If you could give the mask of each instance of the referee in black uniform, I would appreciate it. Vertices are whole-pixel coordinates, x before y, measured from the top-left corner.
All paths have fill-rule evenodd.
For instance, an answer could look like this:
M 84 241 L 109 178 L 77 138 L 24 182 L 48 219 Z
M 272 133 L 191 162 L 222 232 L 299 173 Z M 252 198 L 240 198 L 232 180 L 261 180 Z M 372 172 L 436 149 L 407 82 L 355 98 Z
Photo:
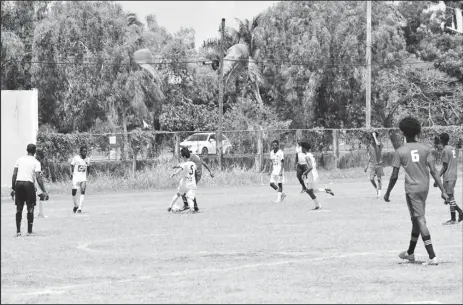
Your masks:
M 16 162 L 12 178 L 12 195 L 15 199 L 15 204 L 17 208 L 16 217 L 17 236 L 21 236 L 21 228 L 22 213 L 25 202 L 27 206 L 28 234 L 26 235 L 33 235 L 32 226 L 33 228 L 34 211 L 34 207 L 36 204 L 36 194 L 34 182 L 36 180 L 42 191 L 41 197 L 48 201 L 48 195 L 44 187 L 41 172 L 41 167 L 40 163 L 34 156 L 36 152 L 36 146 L 30 143 L 27 147 L 27 156 L 20 157 Z

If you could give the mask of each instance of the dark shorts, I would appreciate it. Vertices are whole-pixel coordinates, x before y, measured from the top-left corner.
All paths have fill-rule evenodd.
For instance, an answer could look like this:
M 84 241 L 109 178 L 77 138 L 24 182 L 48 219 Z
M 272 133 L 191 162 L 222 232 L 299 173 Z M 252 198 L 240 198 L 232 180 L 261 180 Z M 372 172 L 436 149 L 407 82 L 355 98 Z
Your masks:
M 428 192 L 426 191 L 427 192 L 411 193 L 406 193 L 406 196 L 407 204 L 410 214 L 411 217 L 414 217 L 425 216 L 425 209 Z
M 200 180 L 201 180 L 202 172 L 200 172 L 196 171 L 195 174 L 196 183 L 197 185 Z
M 36 192 L 34 184 L 32 182 L 24 181 L 17 181 L 15 187 L 15 205 L 20 206 L 24 206 L 24 204 L 26 204 L 28 208 L 32 207 L 36 205 Z
M 456 185 L 456 180 L 451 180 L 453 181 L 444 181 L 443 184 L 444 190 L 445 190 L 447 194 L 454 194 L 454 190 Z
M 308 170 L 308 165 L 306 164 L 297 164 L 296 173 L 297 173 L 297 177 L 302 177 L 302 174 L 306 171 Z
M 382 178 L 380 177 L 384 176 L 383 167 L 382 165 L 371 165 L 370 168 L 370 180 L 373 180 L 376 175 L 378 178 Z

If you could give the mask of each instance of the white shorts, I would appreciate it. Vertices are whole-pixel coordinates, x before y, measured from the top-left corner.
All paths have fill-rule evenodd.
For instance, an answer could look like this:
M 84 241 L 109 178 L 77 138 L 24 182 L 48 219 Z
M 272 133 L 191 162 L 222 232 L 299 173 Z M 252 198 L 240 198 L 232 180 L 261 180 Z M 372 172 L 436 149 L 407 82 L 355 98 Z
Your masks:
M 195 191 L 197 190 L 190 189 L 186 189 L 180 187 L 180 185 L 177 189 L 177 194 L 181 196 L 184 195 L 188 198 L 192 199 L 193 201 L 195 198 Z
M 311 173 L 309 173 L 304 181 L 307 189 L 317 189 L 318 187 L 317 183 L 318 179 L 318 175 L 315 175 L 315 178 L 314 175 Z
M 81 183 L 83 182 L 87 182 L 85 181 L 78 181 L 74 180 L 72 181 L 73 189 L 77 189 L 81 187 Z
M 277 175 L 271 174 L 270 179 L 270 183 L 284 183 L 284 175 Z

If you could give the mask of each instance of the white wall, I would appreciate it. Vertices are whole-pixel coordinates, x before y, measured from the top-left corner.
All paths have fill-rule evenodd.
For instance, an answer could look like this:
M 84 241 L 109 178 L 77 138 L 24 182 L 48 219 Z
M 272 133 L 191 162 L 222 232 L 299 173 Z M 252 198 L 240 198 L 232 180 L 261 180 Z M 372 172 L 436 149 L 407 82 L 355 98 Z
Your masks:
M 38 90 L 22 91 L 1 90 L 1 186 L 11 187 L 11 180 L 14 167 L 16 161 L 19 157 L 27 154 L 26 148 L 28 144 L 36 144 L 36 140 L 38 129 Z

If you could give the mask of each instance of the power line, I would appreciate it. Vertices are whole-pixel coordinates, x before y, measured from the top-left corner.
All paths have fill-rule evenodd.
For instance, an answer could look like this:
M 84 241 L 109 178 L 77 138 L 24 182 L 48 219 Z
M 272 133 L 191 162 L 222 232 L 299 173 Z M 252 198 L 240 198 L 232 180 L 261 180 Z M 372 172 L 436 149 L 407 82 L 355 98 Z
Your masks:
M 303 61 L 290 61 L 266 59 L 261 61 L 254 61 L 258 64 L 267 64 L 271 63 L 278 64 L 285 64 L 291 66 L 304 66 L 316 68 L 322 68 L 320 67 L 328 68 L 351 67 L 366 67 L 366 64 L 362 63 L 342 64 L 316 64 Z M 90 65 L 123 66 L 129 66 L 134 64 L 134 62 L 130 63 L 87 62 L 78 62 L 80 63 L 72 62 L 62 62 L 40 61 L 33 61 L 11 60 L 3 62 L 2 66 L 9 62 L 16 63 L 20 63 L 57 65 Z M 188 64 L 197 64 L 206 65 L 204 60 L 186 60 L 182 61 L 160 62 L 147 62 L 143 64 L 158 65 Z M 399 62 L 398 64 L 401 66 L 410 65 L 433 65 L 433 62 Z M 250 61 L 247 59 L 224 59 L 224 61 L 235 62 L 242 62 L 246 63 Z M 373 63 L 372 66 L 393 65 L 393 63 L 389 64 L 383 63 Z

